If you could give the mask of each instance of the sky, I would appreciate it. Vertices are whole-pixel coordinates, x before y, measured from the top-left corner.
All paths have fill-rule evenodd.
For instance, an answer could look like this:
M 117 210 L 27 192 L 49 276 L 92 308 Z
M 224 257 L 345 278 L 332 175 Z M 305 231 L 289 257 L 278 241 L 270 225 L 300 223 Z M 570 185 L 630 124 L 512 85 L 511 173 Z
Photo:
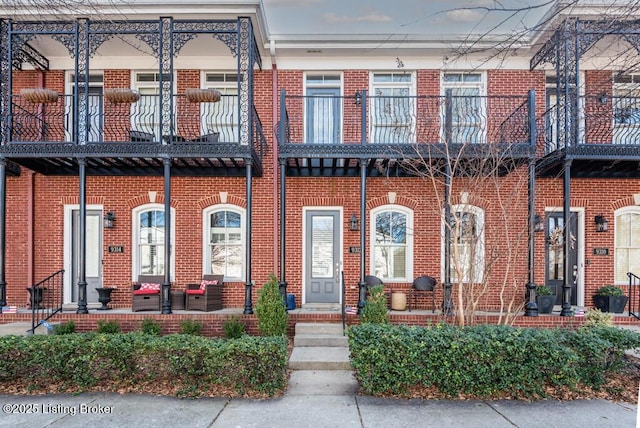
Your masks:
M 354 0 L 263 0 L 270 32 L 276 34 L 424 34 L 432 35 L 483 34 L 491 30 L 503 33 L 512 33 L 516 28 L 529 27 L 537 24 L 550 7 L 552 2 L 548 0 Z

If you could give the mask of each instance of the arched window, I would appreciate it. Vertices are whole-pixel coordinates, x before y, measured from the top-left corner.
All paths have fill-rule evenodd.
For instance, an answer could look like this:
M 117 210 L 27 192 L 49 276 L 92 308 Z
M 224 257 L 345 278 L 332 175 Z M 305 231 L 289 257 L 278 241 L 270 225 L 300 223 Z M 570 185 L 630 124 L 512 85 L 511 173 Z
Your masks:
M 372 274 L 386 281 L 409 282 L 413 280 L 413 211 L 404 207 L 395 205 L 386 205 L 375 209 L 371 211 L 370 233 L 371 251 L 370 269 Z
M 133 257 L 133 266 L 132 271 L 134 280 L 140 275 L 163 275 L 165 272 L 165 220 L 164 205 L 158 204 L 149 204 L 139 207 L 133 210 L 133 235 L 132 239 Z M 175 210 L 171 209 L 171 231 L 172 233 L 171 242 L 175 242 Z M 174 272 L 175 261 L 173 253 L 171 250 L 171 266 L 170 273 L 173 278 Z
M 216 205 L 203 210 L 203 241 L 204 245 L 203 252 L 204 257 L 203 264 L 203 273 L 208 274 L 223 274 L 226 281 L 243 281 L 245 270 L 245 210 L 233 205 Z
M 629 207 L 625 207 L 615 211 L 615 284 L 622 284 L 628 283 L 627 272 L 632 272 L 638 276 L 640 273 L 640 207 L 634 206 Z
M 452 220 L 450 226 L 451 247 L 450 252 L 450 273 L 452 282 L 477 283 L 482 282 L 484 271 L 484 227 L 485 223 L 484 216 L 484 210 L 478 207 L 470 205 L 455 205 L 451 207 Z M 444 255 L 445 235 L 443 230 L 443 247 L 442 251 L 444 263 Z

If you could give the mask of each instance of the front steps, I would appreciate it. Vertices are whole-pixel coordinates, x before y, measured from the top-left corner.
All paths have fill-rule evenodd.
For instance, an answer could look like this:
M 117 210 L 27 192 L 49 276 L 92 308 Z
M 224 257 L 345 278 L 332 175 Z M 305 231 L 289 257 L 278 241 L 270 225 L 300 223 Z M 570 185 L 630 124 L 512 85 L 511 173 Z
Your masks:
M 289 386 L 286 394 L 292 396 L 345 395 L 354 395 L 358 390 L 358 384 L 353 376 L 350 364 L 348 342 L 347 337 L 343 335 L 342 325 L 334 323 L 297 323 L 295 327 L 294 346 L 289 361 L 289 367 L 292 371 L 289 381 Z
M 10 335 L 25 336 L 30 334 L 31 326 L 32 328 L 31 322 L 11 322 L 13 323 L 0 324 L 0 336 L 6 336 Z M 41 325 L 35 329 L 35 334 L 53 334 L 53 332 L 45 327 L 46 326 Z M 53 325 L 58 323 L 49 323 Z

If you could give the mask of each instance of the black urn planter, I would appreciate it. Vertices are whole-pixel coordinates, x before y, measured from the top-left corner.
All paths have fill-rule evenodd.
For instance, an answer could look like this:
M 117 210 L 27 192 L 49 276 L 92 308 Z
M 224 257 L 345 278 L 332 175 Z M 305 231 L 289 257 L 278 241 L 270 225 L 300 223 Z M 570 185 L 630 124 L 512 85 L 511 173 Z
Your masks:
M 115 288 L 103 287 L 100 287 L 95 289 L 98 293 L 98 301 L 103 305 L 100 307 L 96 309 L 100 310 L 109 310 L 113 308 L 107 306 L 108 304 L 111 300 L 111 294 Z
M 538 308 L 538 313 L 543 314 L 551 314 L 556 300 L 556 295 L 540 295 L 536 296 L 536 300 Z
M 594 295 L 593 298 L 594 306 L 602 312 L 617 313 L 623 313 L 628 301 L 628 296 L 616 296 Z

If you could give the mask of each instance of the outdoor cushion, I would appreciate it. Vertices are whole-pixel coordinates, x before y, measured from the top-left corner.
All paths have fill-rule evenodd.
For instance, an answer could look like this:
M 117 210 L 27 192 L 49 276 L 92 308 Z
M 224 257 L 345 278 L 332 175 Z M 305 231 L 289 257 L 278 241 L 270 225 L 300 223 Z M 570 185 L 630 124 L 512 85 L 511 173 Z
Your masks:
M 206 289 L 207 285 L 217 285 L 219 281 L 215 280 L 202 280 L 201 284 L 200 285 L 200 290 L 204 291 Z
M 203 289 L 187 289 L 186 292 L 186 294 L 193 295 L 203 295 L 205 294 L 205 290 Z
M 137 289 L 139 290 L 134 290 L 133 293 L 135 295 L 149 295 L 158 294 L 159 292 L 159 290 L 150 289 L 146 289 L 142 290 L 143 289 Z
M 146 290 L 159 291 L 160 289 L 160 284 L 156 283 L 142 283 L 140 286 L 140 290 Z

